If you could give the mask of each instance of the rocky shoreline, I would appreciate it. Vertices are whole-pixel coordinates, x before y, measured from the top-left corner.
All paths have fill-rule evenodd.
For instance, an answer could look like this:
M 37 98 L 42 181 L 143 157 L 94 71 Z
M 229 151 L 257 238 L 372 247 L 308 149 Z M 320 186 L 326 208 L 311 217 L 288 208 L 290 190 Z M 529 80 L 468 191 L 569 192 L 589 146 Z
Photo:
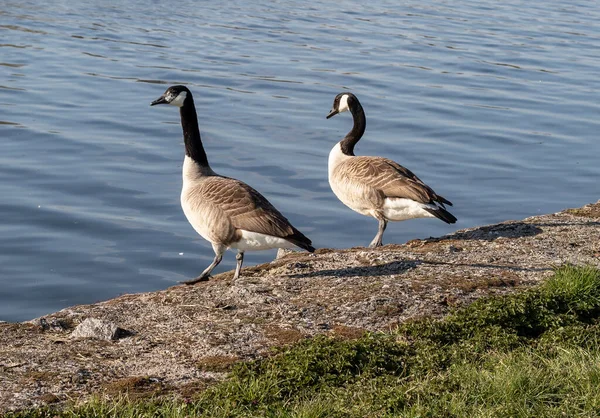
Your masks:
M 505 293 L 535 284 L 552 274 L 552 267 L 567 263 L 600 266 L 600 201 L 581 208 L 492 225 L 462 230 L 442 237 L 411 241 L 403 245 L 389 245 L 376 249 L 318 250 L 315 254 L 293 253 L 266 264 L 245 268 L 241 279 L 232 284 L 232 271 L 193 286 L 175 286 L 161 291 L 121 296 L 101 303 L 71 307 L 29 322 L 0 324 L 0 412 L 76 400 L 84 400 L 93 394 L 112 396 L 125 392 L 139 396 L 174 393 L 186 397 L 224 377 L 230 364 L 268 355 L 274 347 L 290 344 L 319 333 L 351 337 L 368 331 L 385 331 L 408 319 L 426 316 L 442 316 L 453 307 L 468 303 L 484 295 Z

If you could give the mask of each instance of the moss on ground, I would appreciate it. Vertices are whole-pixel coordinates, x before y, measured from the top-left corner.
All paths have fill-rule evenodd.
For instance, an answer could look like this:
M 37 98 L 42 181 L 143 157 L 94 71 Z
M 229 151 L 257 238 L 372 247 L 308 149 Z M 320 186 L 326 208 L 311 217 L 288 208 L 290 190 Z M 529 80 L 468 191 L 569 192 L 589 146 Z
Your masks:
M 225 417 L 248 416 L 283 417 L 461 417 L 465 416 L 480 417 L 588 417 L 600 415 L 600 271 L 586 267 L 564 266 L 556 270 L 554 276 L 540 287 L 507 296 L 485 298 L 458 310 L 441 320 L 424 319 L 400 325 L 393 333 L 368 333 L 353 339 L 321 336 L 302 341 L 262 360 L 234 365 L 228 379 L 186 399 L 157 399 L 149 401 L 133 401 L 124 396 L 109 400 L 98 398 L 85 404 L 60 410 L 40 409 L 15 413 L 8 417 L 131 417 L 146 416 L 169 417 Z

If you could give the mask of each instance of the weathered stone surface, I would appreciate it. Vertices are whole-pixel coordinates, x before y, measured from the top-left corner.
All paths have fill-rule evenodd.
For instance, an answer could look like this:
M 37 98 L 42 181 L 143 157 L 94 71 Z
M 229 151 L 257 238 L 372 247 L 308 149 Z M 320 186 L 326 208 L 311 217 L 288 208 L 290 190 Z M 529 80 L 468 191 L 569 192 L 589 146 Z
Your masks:
M 72 307 L 30 322 L 0 324 L 0 411 L 87 397 L 94 393 L 114 394 L 124 390 L 156 392 L 158 384 L 162 393 L 173 391 L 184 396 L 223 377 L 228 366 L 235 361 L 253 359 L 269 353 L 271 347 L 295 342 L 315 334 L 358 335 L 366 330 L 388 330 L 408 319 L 427 315 L 442 316 L 450 309 L 489 294 L 502 294 L 538 283 L 552 274 L 552 267 L 566 263 L 600 265 L 600 203 L 582 208 L 493 225 L 461 230 L 443 237 L 411 241 L 402 245 L 387 245 L 379 249 L 355 248 L 344 250 L 319 249 L 315 254 L 293 253 L 267 264 L 244 268 L 242 278 L 231 282 L 232 271 L 193 286 L 180 285 L 156 292 L 126 295 L 101 303 Z M 93 339 L 71 338 L 71 330 L 88 318 L 98 318 L 137 332 L 128 338 L 111 341 Z
M 279 249 L 278 250 L 275 259 L 279 259 L 284 257 L 291 253 L 295 252 L 294 250 L 290 249 L 281 248 Z
M 71 338 L 92 338 L 102 340 L 116 340 L 122 331 L 115 323 L 95 318 L 87 318 L 76 327 L 71 334 Z

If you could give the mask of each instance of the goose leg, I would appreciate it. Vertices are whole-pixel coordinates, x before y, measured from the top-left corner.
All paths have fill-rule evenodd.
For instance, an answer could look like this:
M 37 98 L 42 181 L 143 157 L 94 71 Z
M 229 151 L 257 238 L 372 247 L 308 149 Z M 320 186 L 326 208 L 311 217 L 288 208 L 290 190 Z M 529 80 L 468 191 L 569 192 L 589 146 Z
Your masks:
M 215 253 L 215 256 L 212 263 L 203 271 L 201 275 L 194 279 L 181 282 L 185 284 L 190 285 L 197 283 L 201 281 L 206 281 L 210 278 L 210 274 L 212 271 L 221 261 L 226 248 L 222 246 L 213 244 L 213 249 Z
M 233 280 L 237 280 L 239 277 L 241 270 L 243 262 L 244 257 L 244 253 L 243 251 L 239 251 L 236 256 L 237 263 L 235 272 L 233 278 Z
M 377 234 L 372 241 L 369 246 L 370 248 L 374 248 L 378 247 L 382 245 L 382 237 L 387 225 L 387 220 L 383 218 L 379 219 L 378 218 L 379 223 L 378 232 Z

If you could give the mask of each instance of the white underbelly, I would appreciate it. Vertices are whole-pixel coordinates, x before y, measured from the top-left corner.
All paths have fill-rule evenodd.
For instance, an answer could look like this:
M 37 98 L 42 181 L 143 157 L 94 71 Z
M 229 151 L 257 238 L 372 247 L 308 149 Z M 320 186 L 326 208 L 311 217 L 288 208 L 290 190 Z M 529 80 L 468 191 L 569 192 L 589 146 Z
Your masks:
M 400 198 L 385 198 L 383 208 L 383 213 L 386 219 L 392 221 L 400 221 L 417 218 L 430 217 L 435 217 L 423 208 L 428 206 L 428 205 L 414 201 L 410 199 Z
M 277 248 L 293 248 L 296 246 L 288 241 L 282 238 L 264 234 L 243 230 L 241 230 L 242 236 L 240 240 L 231 244 L 230 248 L 237 249 L 243 251 L 256 251 Z

